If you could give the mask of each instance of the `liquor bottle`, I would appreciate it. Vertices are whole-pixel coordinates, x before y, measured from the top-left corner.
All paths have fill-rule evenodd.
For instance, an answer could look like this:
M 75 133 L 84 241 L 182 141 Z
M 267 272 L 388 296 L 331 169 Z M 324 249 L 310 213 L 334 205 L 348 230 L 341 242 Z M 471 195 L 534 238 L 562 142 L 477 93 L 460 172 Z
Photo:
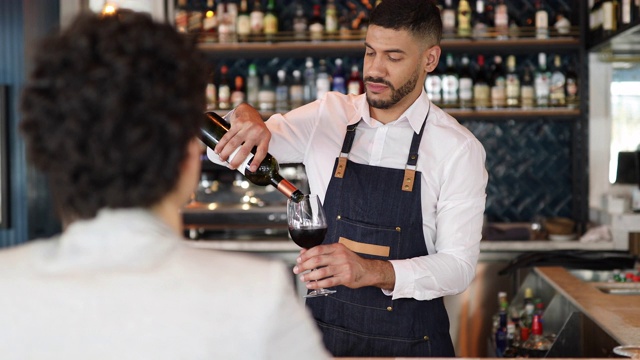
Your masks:
M 293 25 L 294 37 L 300 39 L 305 39 L 306 35 L 308 23 L 306 15 L 305 17 L 304 9 L 301 3 L 297 1 L 296 6 L 295 15 L 293 19 Z
M 234 80 L 234 89 L 231 94 L 231 98 L 232 108 L 234 108 L 238 106 L 245 101 L 246 95 L 244 89 L 244 79 L 241 75 L 237 75 Z
M 249 64 L 248 73 L 246 84 L 246 90 L 247 102 L 254 107 L 258 107 L 258 97 L 260 86 L 260 80 L 257 74 L 257 68 L 255 63 Z
M 517 331 L 517 325 L 512 321 L 507 322 L 507 345 L 505 350 L 503 353 L 503 357 L 508 358 L 513 358 L 518 357 L 519 353 L 520 346 L 519 335 Z
M 535 310 L 535 307 L 533 303 L 526 303 L 526 304 L 523 309 L 520 317 L 520 321 L 521 327 L 531 329 L 531 327 Z
M 215 108 L 217 105 L 217 87 L 215 83 L 215 79 L 213 70 L 209 75 L 208 80 L 205 91 L 206 95 L 207 107 Z
M 352 65 L 350 77 L 347 84 L 347 93 L 349 94 L 358 95 L 364 93 L 364 86 L 361 74 L 360 75 L 359 69 L 357 64 Z
M 307 56 L 305 63 L 305 68 L 303 76 L 304 76 L 304 102 L 309 103 L 316 100 L 316 74 L 312 58 Z
M 187 30 L 188 33 L 197 34 L 201 33 L 203 24 L 204 12 L 199 9 L 192 9 L 188 11 Z
M 506 312 L 507 305 L 506 301 L 500 304 L 499 318 L 497 328 L 494 335 L 495 339 L 496 353 L 496 357 L 504 357 L 504 353 L 507 347 L 507 310 Z
M 279 69 L 277 73 L 278 82 L 275 91 L 275 111 L 281 113 L 285 112 L 289 110 L 289 89 L 286 80 L 286 71 L 283 69 Z
M 565 87 L 566 99 L 567 107 L 572 108 L 577 108 L 579 105 L 579 94 L 578 77 L 574 67 L 573 62 L 571 62 L 567 68 L 566 77 Z
M 547 68 L 547 62 L 545 53 L 539 53 L 538 60 L 538 68 L 535 74 L 534 79 L 534 83 L 536 98 L 536 107 L 549 107 L 550 78 L 550 74 Z
M 602 36 L 603 14 L 602 4 L 602 0 L 595 0 L 593 6 L 590 11 L 590 28 L 591 36 L 598 38 Z
M 444 36 L 451 36 L 455 34 L 456 24 L 456 12 L 452 5 L 452 0 L 444 0 L 444 7 L 441 12 L 442 26 Z
M 202 40 L 205 42 L 210 42 L 214 41 L 217 37 L 215 34 L 218 26 L 216 12 L 215 14 L 214 0 L 207 0 L 207 5 L 204 16 L 202 24 L 202 29 L 203 35 Z
M 264 17 L 264 33 L 267 37 L 267 39 L 273 39 L 275 34 L 277 34 L 278 30 L 278 19 L 275 8 L 275 0 L 269 0 L 267 4 L 267 9 L 266 13 Z
M 293 79 L 291 84 L 289 88 L 289 95 L 290 105 L 291 109 L 294 109 L 303 105 L 304 105 L 304 88 L 302 79 L 302 75 L 300 71 L 296 69 L 292 73 Z
M 536 30 L 536 38 L 543 39 L 548 38 L 549 34 L 548 23 L 549 25 L 549 15 L 547 11 L 544 7 L 542 3 L 543 0 L 536 0 L 535 26 Z
M 324 23 L 321 16 L 321 6 L 317 4 L 313 6 L 313 15 L 309 24 L 310 36 L 312 40 L 321 40 L 323 36 L 324 28 Z
M 187 33 L 188 31 L 189 12 L 187 6 L 187 0 L 178 0 L 175 11 L 175 18 L 174 16 L 175 26 L 177 31 L 183 33 Z
M 220 83 L 218 89 L 218 109 L 229 109 L 231 106 L 231 92 L 230 85 L 228 79 L 228 67 L 224 64 L 220 69 Z
M 604 36 L 608 36 L 612 34 L 617 31 L 617 0 L 603 0 L 601 7 L 602 7 L 602 31 Z
M 442 78 L 442 93 L 443 103 L 442 101 L 443 107 L 454 108 L 459 106 L 458 96 L 459 84 L 459 80 L 458 73 L 456 70 L 454 61 L 453 56 L 450 52 L 446 56 L 446 68 Z
M 248 11 L 248 7 L 247 0 L 241 0 L 240 7 L 236 23 L 236 33 L 240 41 L 247 41 L 250 35 L 251 31 L 251 20 L 250 15 Z
M 252 152 L 238 169 L 248 180 L 254 184 L 261 186 L 273 185 L 278 190 L 287 197 L 295 201 L 300 201 L 304 195 L 292 184 L 281 176 L 279 172 L 279 165 L 276 159 L 268 153 L 263 161 L 259 164 L 258 169 L 253 173 L 249 168 L 256 150 L 255 147 Z M 205 113 L 201 129 L 201 139 L 205 145 L 213 150 L 219 141 L 229 130 L 231 126 L 225 120 L 215 113 L 211 112 Z M 237 152 L 237 149 L 228 160 L 230 161 Z
M 258 93 L 258 106 L 259 110 L 264 111 L 275 111 L 275 104 L 276 96 L 275 89 L 271 81 L 271 76 L 268 74 L 264 74 L 262 82 L 260 89 Z
M 502 56 L 496 55 L 494 59 L 493 69 L 491 75 L 491 106 L 495 109 L 500 108 L 504 108 L 506 105 L 506 84 L 505 73 L 504 68 L 502 62 Z
M 441 105 L 442 101 L 442 73 L 437 66 L 432 72 L 427 75 L 425 82 L 425 89 L 429 98 L 433 103 L 437 105 Z
M 565 35 L 570 33 L 571 29 L 571 24 L 567 16 L 568 15 L 563 12 L 565 11 L 558 11 L 556 14 L 556 21 L 554 25 L 554 27 L 558 33 L 558 34 Z
M 473 90 L 473 95 L 474 105 L 477 110 L 487 109 L 490 105 L 490 87 L 487 78 L 486 70 L 485 65 L 485 60 L 483 55 L 478 55 L 477 60 L 478 69 L 476 73 Z
M 531 328 L 531 335 L 522 345 L 523 350 L 528 357 L 540 358 L 545 357 L 552 344 L 543 334 L 543 328 L 540 317 L 539 315 L 534 315 L 533 318 Z
M 225 2 L 220 2 L 217 7 L 218 25 L 218 34 L 219 42 L 224 43 L 231 42 L 234 40 L 233 35 L 235 34 L 235 30 L 234 25 L 232 19 L 232 15 L 229 11 L 229 4 Z
M 534 84 L 532 76 L 530 67 L 526 66 L 523 73 L 520 92 L 521 96 L 521 101 L 520 101 L 522 109 L 532 109 L 535 105 L 535 93 Z
M 336 6 L 333 0 L 328 0 L 325 10 L 325 31 L 329 34 L 335 34 L 338 30 L 338 19 Z
M 255 35 L 259 35 L 263 34 L 264 30 L 264 13 L 261 7 L 261 0 L 255 0 L 250 16 L 251 29 L 251 33 Z
M 461 67 L 459 75 L 459 107 L 465 109 L 469 109 L 473 107 L 473 80 L 470 69 L 469 58 L 465 53 L 461 59 Z
M 633 21 L 635 20 L 635 11 L 633 1 L 635 0 L 621 0 L 621 6 L 620 22 L 623 26 L 629 24 Z
M 485 8 L 485 4 L 484 0 L 477 0 L 476 5 L 475 14 L 471 17 L 474 19 L 473 30 L 473 38 L 482 38 L 487 36 L 488 28 L 490 27 L 489 20 L 486 15 Z
M 457 29 L 459 37 L 469 37 L 471 34 L 471 14 L 472 12 L 468 0 L 460 0 L 458 6 L 457 13 L 458 27 Z
M 509 28 L 509 21 L 508 8 L 504 0 L 499 0 L 499 1 L 495 8 L 494 19 L 494 25 L 496 29 L 498 39 L 504 39 L 508 38 Z
M 566 77 L 562 71 L 562 61 L 560 55 L 555 55 L 554 60 L 554 66 L 553 70 L 551 74 L 550 83 L 550 105 L 554 107 L 562 107 L 566 106 L 566 95 L 565 93 Z
M 319 59 L 319 66 L 318 71 L 316 77 L 316 99 L 320 99 L 330 90 L 331 86 L 329 75 L 327 71 L 326 62 L 324 59 Z
M 331 86 L 332 91 L 341 92 L 339 93 L 345 94 L 347 93 L 346 84 L 346 79 L 344 71 L 342 64 L 343 63 L 342 59 L 338 58 L 335 61 L 335 68 L 332 77 L 332 88 Z
M 513 108 L 520 107 L 520 91 L 521 89 L 519 76 L 516 70 L 516 59 L 514 55 L 509 55 L 507 58 L 507 71 L 505 79 L 506 85 L 506 106 Z

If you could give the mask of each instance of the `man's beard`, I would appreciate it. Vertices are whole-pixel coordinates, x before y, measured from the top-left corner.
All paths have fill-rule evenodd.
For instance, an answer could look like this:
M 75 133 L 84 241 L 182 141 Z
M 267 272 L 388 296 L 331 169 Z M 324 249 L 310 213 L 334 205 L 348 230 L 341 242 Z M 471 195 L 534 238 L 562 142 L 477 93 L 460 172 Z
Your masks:
M 381 83 L 389 87 L 391 91 L 391 96 L 389 100 L 381 100 L 383 99 L 375 100 L 370 98 L 367 91 L 366 98 L 368 103 L 371 107 L 379 109 L 388 109 L 396 104 L 406 96 L 414 90 L 417 84 L 419 77 L 416 71 L 407 82 L 406 82 L 396 90 L 393 85 L 389 82 L 381 78 L 366 77 L 364 80 L 366 82 Z

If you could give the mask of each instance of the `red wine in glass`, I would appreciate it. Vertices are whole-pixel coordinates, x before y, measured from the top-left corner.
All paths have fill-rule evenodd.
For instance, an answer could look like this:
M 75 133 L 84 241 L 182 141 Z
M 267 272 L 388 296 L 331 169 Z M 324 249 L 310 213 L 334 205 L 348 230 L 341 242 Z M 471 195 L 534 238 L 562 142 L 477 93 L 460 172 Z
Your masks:
M 327 231 L 326 227 L 295 228 L 289 227 L 289 232 L 292 239 L 297 245 L 303 248 L 308 249 L 318 245 L 322 244 L 325 237 Z

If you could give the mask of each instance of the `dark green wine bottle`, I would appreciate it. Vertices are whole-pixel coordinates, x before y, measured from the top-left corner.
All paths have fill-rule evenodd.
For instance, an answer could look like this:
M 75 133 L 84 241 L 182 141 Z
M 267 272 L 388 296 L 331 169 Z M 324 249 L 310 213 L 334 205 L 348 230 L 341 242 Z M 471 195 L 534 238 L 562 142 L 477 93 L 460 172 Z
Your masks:
M 282 177 L 279 173 L 279 165 L 276 159 L 268 153 L 255 172 L 250 171 L 249 167 L 254 156 L 250 154 L 251 160 L 245 162 L 244 169 L 240 170 L 248 180 L 254 184 L 261 186 L 273 185 L 278 190 L 286 196 L 295 201 L 299 201 L 303 198 L 304 194 L 291 183 Z M 214 150 L 219 141 L 229 130 L 230 124 L 217 114 L 213 112 L 206 112 L 201 129 L 201 139 L 205 145 Z M 251 149 L 251 154 L 255 154 L 256 148 Z

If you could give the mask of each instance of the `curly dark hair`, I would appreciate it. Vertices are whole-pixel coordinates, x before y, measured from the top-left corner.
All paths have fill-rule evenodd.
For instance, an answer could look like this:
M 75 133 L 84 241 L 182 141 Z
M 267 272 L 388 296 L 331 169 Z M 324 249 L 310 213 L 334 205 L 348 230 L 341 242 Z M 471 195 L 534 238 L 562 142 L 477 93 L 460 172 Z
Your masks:
M 370 25 L 376 25 L 385 28 L 397 30 L 407 30 L 415 36 L 425 40 L 430 46 L 439 45 L 442 35 L 442 22 L 440 12 L 434 0 L 384 0 L 373 9 L 370 15 Z
M 170 25 L 154 22 L 148 15 L 121 10 L 112 15 L 82 14 L 62 33 L 44 39 L 36 53 L 34 69 L 24 90 L 21 105 L 23 119 L 20 128 L 25 139 L 29 163 L 47 175 L 59 213 L 66 220 L 93 218 L 100 208 L 148 207 L 154 205 L 176 186 L 182 161 L 186 158 L 188 145 L 198 134 L 206 105 L 205 94 L 207 67 L 205 59 L 191 39 L 177 33 Z

